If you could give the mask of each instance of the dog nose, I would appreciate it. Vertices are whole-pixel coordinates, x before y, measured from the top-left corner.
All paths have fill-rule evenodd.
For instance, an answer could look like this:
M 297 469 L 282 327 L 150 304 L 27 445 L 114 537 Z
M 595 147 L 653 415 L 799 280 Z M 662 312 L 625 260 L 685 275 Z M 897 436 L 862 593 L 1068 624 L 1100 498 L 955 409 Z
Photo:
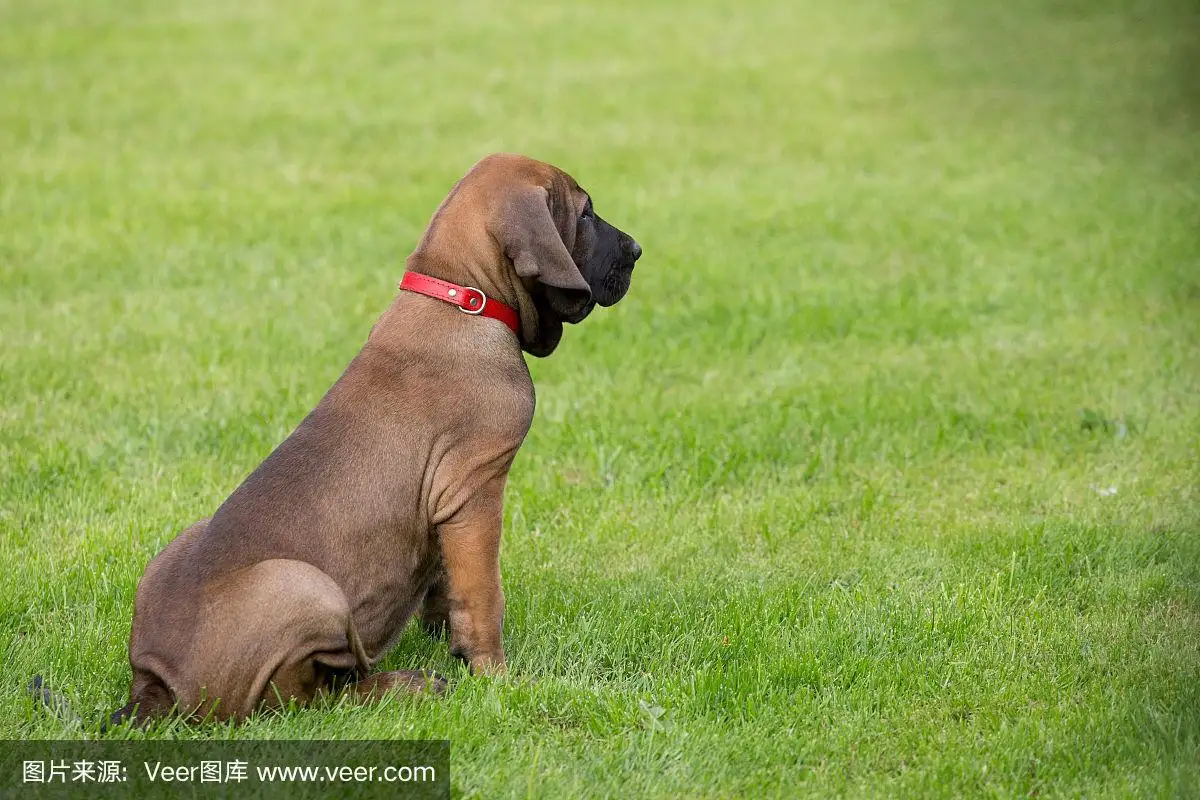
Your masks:
M 636 240 L 631 240 L 630 249 L 631 259 L 636 262 L 640 257 L 642 253 L 642 249 Z

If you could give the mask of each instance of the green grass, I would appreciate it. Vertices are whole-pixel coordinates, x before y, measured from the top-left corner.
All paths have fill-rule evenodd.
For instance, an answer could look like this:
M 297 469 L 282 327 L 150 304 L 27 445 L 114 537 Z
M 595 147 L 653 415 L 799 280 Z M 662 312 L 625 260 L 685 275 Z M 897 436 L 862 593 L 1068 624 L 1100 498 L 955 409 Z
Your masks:
M 510 678 L 465 677 L 440 645 L 411 628 L 385 663 L 392 668 L 431 667 L 457 676 L 458 689 L 443 701 L 397 698 L 372 709 L 329 704 L 256 719 L 242 727 L 156 728 L 150 736 L 451 738 L 455 793 L 465 796 L 1168 796 L 1200 793 L 1200 93 L 1200 16 L 1183 0 L 976 3 L 958 0 L 545 4 L 535 0 L 444 3 L 0 0 L 0 696 L 0 737 L 73 737 L 79 733 L 29 704 L 22 684 L 41 672 L 92 721 L 126 702 L 126 646 L 135 584 L 146 562 L 184 525 L 211 512 L 312 407 L 361 346 L 428 217 L 456 178 L 487 151 L 515 150 L 564 166 L 594 194 L 598 210 L 645 245 L 629 298 L 569 332 L 555 356 L 533 364 L 538 418 L 510 476 L 503 557 Z

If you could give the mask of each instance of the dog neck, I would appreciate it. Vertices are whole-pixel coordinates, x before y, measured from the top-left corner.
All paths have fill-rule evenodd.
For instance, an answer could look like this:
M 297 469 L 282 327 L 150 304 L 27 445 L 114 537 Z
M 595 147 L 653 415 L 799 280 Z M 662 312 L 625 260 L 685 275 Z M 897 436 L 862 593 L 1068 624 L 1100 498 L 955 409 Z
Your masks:
M 406 259 L 406 270 L 460 285 L 474 287 L 483 292 L 489 299 L 503 303 L 516 310 L 520 320 L 518 339 L 524 349 L 537 345 L 540 329 L 540 314 L 531 293 L 509 264 L 503 263 L 498 265 L 470 259 L 464 259 L 452 262 L 438 257 L 426 247 L 420 246 Z
M 399 285 L 399 289 L 435 299 L 453 306 L 470 315 L 496 319 L 504 323 L 516 335 L 520 336 L 520 326 L 519 315 L 512 307 L 493 298 L 488 298 L 486 294 L 474 287 L 466 286 L 431 277 L 422 273 L 406 271 Z

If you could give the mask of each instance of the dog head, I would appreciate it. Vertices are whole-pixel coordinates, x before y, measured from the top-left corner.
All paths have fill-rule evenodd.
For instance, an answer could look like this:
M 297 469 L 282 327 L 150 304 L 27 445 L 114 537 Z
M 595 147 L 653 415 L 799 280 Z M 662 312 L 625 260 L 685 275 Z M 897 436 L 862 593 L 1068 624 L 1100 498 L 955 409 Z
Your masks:
M 588 193 L 567 173 L 549 164 L 518 155 L 498 154 L 485 157 L 459 182 L 439 210 L 421 247 L 434 237 L 434 228 L 452 226 L 459 236 L 471 240 L 468 228 L 486 233 L 475 238 L 473 250 L 491 250 L 488 267 L 503 272 L 488 282 L 500 292 L 497 298 L 515 305 L 521 317 L 521 348 L 539 358 L 553 352 L 561 338 L 564 323 L 579 323 L 598 305 L 606 307 L 616 303 L 628 292 L 635 263 L 642 253 L 637 241 L 598 216 Z M 461 241 L 455 250 L 462 254 L 466 249 Z

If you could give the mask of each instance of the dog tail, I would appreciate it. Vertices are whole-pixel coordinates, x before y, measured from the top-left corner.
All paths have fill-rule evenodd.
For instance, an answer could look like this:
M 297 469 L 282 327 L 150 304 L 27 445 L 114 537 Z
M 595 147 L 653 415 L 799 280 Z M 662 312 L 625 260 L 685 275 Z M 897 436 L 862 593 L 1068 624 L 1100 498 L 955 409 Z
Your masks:
M 75 726 L 82 726 L 82 718 L 75 712 L 69 699 L 60 693 L 53 691 L 47 686 L 41 675 L 35 675 L 27 685 L 26 691 L 34 700 L 47 709 L 50 714 L 65 723 Z

